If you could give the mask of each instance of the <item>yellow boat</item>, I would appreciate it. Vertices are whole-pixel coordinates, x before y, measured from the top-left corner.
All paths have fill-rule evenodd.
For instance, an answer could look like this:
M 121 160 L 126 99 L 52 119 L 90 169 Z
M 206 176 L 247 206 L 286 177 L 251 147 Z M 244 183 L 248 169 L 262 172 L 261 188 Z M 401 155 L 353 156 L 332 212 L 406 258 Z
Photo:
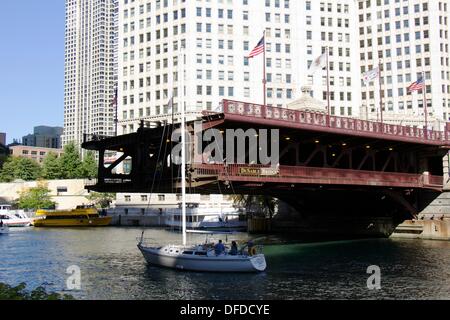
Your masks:
M 38 210 L 36 213 L 36 218 L 33 218 L 33 225 L 36 227 L 96 227 L 107 226 L 111 223 L 112 217 L 101 217 L 96 209 L 92 207 L 79 206 L 76 209 L 68 211 L 48 210 Z

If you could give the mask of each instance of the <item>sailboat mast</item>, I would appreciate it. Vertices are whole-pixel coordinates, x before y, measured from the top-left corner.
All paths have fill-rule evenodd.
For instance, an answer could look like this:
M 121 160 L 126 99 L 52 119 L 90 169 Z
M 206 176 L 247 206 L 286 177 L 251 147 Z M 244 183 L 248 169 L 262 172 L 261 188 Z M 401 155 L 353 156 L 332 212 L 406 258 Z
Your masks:
M 186 232 L 187 234 L 186 225 L 186 142 L 185 131 L 186 127 L 185 100 L 185 56 L 184 48 L 181 49 L 181 61 L 178 62 L 181 67 L 181 72 L 179 72 L 180 85 L 179 92 L 180 96 L 181 114 L 181 132 L 182 154 L 181 181 L 182 187 L 182 225 L 183 241 L 183 245 L 186 246 L 187 242 Z

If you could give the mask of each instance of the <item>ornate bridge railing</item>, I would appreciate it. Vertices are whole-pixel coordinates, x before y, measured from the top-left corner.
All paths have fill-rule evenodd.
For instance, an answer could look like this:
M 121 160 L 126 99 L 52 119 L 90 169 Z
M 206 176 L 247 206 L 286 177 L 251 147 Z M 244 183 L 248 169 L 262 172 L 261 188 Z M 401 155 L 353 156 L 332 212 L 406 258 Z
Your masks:
M 378 122 L 367 121 L 358 119 L 333 116 L 329 116 L 325 114 L 280 108 L 228 100 L 223 100 L 223 114 L 228 115 L 246 117 L 250 122 L 251 119 L 272 120 L 293 124 L 297 124 L 316 127 L 320 132 L 320 129 L 332 129 L 341 131 L 350 134 L 369 134 L 381 138 L 389 138 L 399 139 L 403 138 L 414 142 L 423 143 L 443 144 L 450 143 L 450 127 L 448 124 L 444 132 L 431 129 L 427 130 L 414 126 L 406 126 L 389 124 Z

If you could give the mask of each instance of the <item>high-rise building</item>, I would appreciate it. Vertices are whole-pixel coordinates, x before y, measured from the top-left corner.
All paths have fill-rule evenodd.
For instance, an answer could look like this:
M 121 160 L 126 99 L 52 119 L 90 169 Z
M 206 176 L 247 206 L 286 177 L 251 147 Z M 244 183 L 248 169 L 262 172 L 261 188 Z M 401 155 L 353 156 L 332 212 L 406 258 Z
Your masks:
M 314 98 L 327 102 L 327 79 L 325 71 L 318 71 L 312 76 L 308 76 L 308 66 L 329 47 L 330 75 L 330 113 L 344 116 L 358 116 L 361 104 L 358 41 L 357 35 L 354 31 L 357 27 L 357 9 L 355 0 L 330 1 L 326 2 L 298 0 L 238 0 L 199 1 L 163 0 L 153 1 L 121 0 L 119 14 L 119 53 L 118 57 L 119 87 L 119 134 L 135 131 L 140 121 L 164 120 L 170 117 L 168 108 L 169 100 L 174 96 L 174 110 L 178 113 L 179 91 L 180 48 L 185 48 L 186 60 L 186 104 L 188 113 L 199 113 L 204 110 L 217 110 L 223 98 L 258 103 L 263 103 L 263 55 L 248 60 L 248 55 L 266 32 L 266 52 L 267 105 L 285 106 L 301 95 L 300 88 L 305 85 L 311 86 Z
M 367 117 L 374 119 L 380 114 L 380 94 L 382 98 L 384 119 L 387 121 L 420 126 L 424 125 L 425 118 L 424 97 L 421 91 L 412 93 L 408 93 L 408 87 L 424 74 L 426 87 L 426 99 L 429 123 L 436 127 L 449 120 L 450 104 L 449 35 L 449 2 L 441 0 L 417 0 L 413 1 L 387 0 L 358 0 L 359 41 L 361 66 L 361 73 L 372 69 L 381 66 L 381 91 L 377 79 L 362 88 L 362 101 Z
M 63 132 L 63 128 L 59 127 L 38 126 L 34 128 L 34 133 L 23 137 L 22 140 L 22 144 L 25 146 L 29 146 L 47 148 L 52 148 L 61 149 L 61 136 Z
M 1 167 L 3 160 L 4 162 L 5 157 L 9 155 L 9 150 L 7 146 L 6 145 L 6 133 L 4 133 L 0 132 L 0 165 Z
M 0 144 L 5 145 L 6 145 L 6 133 L 0 132 Z
M 66 0 L 65 60 L 65 107 L 63 144 L 73 141 L 80 145 L 83 140 L 83 134 L 94 134 L 102 136 L 111 136 L 115 134 L 114 125 L 115 109 L 112 103 L 114 98 L 117 79 L 117 66 L 116 62 L 117 52 L 117 20 L 118 0 Z

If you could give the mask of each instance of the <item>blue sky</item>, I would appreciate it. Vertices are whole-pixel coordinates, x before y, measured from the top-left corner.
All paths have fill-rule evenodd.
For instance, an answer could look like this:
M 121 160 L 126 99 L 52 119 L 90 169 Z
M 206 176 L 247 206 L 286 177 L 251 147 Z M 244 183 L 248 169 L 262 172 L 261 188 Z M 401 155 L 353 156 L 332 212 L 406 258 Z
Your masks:
M 65 0 L 14 0 L 12 1 L 2 1 L 0 13 L 0 132 L 7 132 L 7 142 L 12 142 L 13 138 L 19 138 L 33 131 L 34 126 L 40 125 L 63 126 L 64 102 L 64 39 L 65 17 Z

